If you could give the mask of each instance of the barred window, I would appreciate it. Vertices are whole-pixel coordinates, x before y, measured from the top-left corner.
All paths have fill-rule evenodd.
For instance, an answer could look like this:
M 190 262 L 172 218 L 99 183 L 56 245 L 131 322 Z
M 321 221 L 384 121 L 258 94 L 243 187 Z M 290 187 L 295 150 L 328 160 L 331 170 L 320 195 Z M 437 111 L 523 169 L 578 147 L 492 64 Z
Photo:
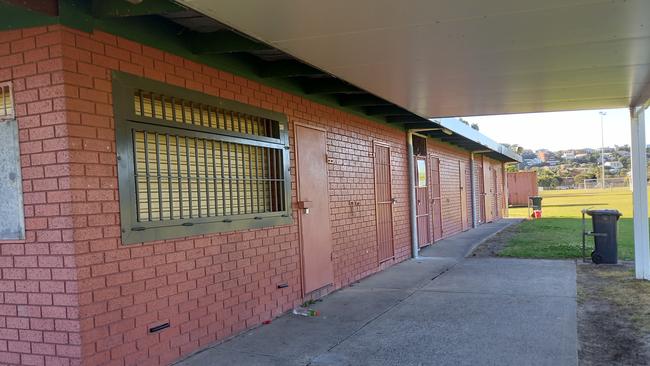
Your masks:
M 6 120 L 14 118 L 14 111 L 11 84 L 10 82 L 4 82 L 0 84 L 0 120 Z
M 286 118 L 280 114 L 116 72 L 114 76 L 114 97 L 119 165 L 118 169 L 123 243 L 139 242 L 198 234 L 286 224 L 291 222 Z

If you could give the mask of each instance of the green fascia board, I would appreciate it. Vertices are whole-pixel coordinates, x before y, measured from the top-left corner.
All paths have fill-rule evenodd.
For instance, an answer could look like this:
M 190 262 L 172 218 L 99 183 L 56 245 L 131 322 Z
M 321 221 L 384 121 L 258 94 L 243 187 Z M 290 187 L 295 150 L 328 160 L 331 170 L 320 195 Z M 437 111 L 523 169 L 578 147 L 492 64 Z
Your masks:
M 395 106 L 389 105 L 391 106 L 373 106 L 365 107 L 364 109 L 367 114 L 373 116 L 378 115 L 376 116 L 403 115 L 408 114 L 409 112 L 401 108 Z
M 2 0 L 0 0 L 0 14 L 2 14 L 2 21 L 0 21 L 0 30 L 8 30 L 31 27 L 52 25 L 59 22 L 57 18 L 46 14 L 34 11 L 25 7 L 18 6 Z
M 355 106 L 359 107 L 376 106 L 389 106 L 393 104 L 372 95 L 366 94 L 368 95 L 351 95 L 341 96 L 339 99 L 339 104 L 342 106 Z
M 126 17 L 148 15 L 160 14 L 178 12 L 186 10 L 186 8 L 174 2 L 166 0 L 146 0 L 136 5 L 124 0 L 92 0 L 92 15 L 98 18 L 111 17 Z
M 209 33 L 187 32 L 183 35 L 191 51 L 197 54 L 219 54 L 272 49 L 271 47 L 259 42 L 250 39 L 230 31 L 218 31 Z
M 313 67 L 294 60 L 284 60 L 280 61 L 276 61 L 266 64 L 260 71 L 260 75 L 265 78 L 274 77 L 292 77 L 303 76 L 322 75 L 326 75 L 326 73 Z

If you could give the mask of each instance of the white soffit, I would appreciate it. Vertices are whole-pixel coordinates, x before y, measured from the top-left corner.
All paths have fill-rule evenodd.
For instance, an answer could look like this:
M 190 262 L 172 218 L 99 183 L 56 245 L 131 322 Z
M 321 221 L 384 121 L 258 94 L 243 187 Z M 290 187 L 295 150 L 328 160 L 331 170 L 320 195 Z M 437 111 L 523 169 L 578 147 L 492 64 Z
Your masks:
M 252 37 L 256 38 L 353 84 L 424 117 L 464 116 L 623 107 L 643 102 L 648 97 L 650 77 L 650 0 L 320 0 L 180 0 L 179 2 Z

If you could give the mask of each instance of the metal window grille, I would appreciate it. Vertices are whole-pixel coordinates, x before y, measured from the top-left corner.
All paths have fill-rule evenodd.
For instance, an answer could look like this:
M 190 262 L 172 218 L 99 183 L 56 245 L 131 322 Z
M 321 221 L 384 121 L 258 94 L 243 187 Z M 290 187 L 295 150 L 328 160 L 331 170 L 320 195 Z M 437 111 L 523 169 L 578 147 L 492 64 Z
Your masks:
M 138 242 L 212 232 L 227 231 L 291 223 L 286 119 L 280 114 L 139 78 L 119 74 L 113 78 L 120 182 L 120 196 L 123 243 Z
M 218 141 L 166 133 L 150 132 L 146 130 L 133 130 L 133 144 L 135 148 L 135 169 L 137 217 L 137 222 L 144 222 L 276 212 L 285 211 L 285 202 L 278 198 L 284 196 L 283 187 L 284 178 L 281 166 L 282 150 L 273 148 Z
M 134 96 L 135 115 L 148 117 L 185 124 L 236 132 L 258 136 L 278 138 L 277 121 L 262 118 L 249 114 L 194 102 L 189 100 L 170 97 L 161 94 L 138 90 Z
M 0 120 L 12 119 L 15 117 L 13 103 L 12 91 L 11 82 L 0 83 Z

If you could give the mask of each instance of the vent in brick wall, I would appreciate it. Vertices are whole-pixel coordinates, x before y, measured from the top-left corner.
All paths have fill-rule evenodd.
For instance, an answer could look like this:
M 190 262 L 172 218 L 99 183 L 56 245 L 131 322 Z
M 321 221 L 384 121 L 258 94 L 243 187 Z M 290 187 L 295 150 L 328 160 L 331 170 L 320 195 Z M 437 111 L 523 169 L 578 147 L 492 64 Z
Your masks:
M 135 111 L 136 115 L 191 125 L 236 132 L 249 135 L 277 138 L 279 137 L 279 122 L 265 118 L 261 118 L 252 114 L 239 112 L 178 98 L 170 97 L 160 94 L 139 90 L 134 94 Z
M 0 83 L 0 120 L 14 119 L 14 112 L 12 92 L 11 83 L 9 82 Z

